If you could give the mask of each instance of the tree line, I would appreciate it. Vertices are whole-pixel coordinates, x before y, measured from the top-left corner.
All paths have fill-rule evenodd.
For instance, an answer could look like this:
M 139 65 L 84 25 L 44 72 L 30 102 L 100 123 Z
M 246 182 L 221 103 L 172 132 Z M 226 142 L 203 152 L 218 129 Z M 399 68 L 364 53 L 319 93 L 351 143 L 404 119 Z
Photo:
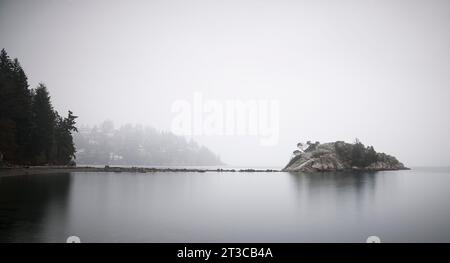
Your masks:
M 103 165 L 107 164 L 112 165 L 221 165 L 222 163 L 219 157 L 207 148 L 198 144 L 192 140 L 188 140 L 183 137 L 175 135 L 169 132 L 159 131 L 151 127 L 128 124 L 115 128 L 113 121 L 106 121 L 98 125 L 92 127 L 88 126 L 81 126 L 79 132 L 74 135 L 75 142 L 77 149 L 77 163 L 89 165 L 94 164 Z
M 335 143 L 336 151 L 343 160 L 348 160 L 351 165 L 357 167 L 366 167 L 378 161 L 380 154 L 375 151 L 373 146 L 367 146 L 367 147 L 356 138 L 354 144 L 349 144 L 342 142 Z
M 367 147 L 356 138 L 354 144 L 346 143 L 343 141 L 336 141 L 334 144 L 335 149 L 340 158 L 341 159 L 350 165 L 356 167 L 366 167 L 378 161 L 388 161 L 397 162 L 395 158 L 387 155 L 383 153 L 378 153 L 375 151 L 373 146 L 367 146 Z M 293 152 L 293 156 L 287 166 L 292 164 L 305 153 L 314 152 L 320 144 L 317 140 L 314 144 L 310 141 L 307 141 L 306 144 L 300 142 L 296 145 L 298 149 Z M 319 151 L 320 152 L 313 153 L 313 157 L 319 157 L 324 153 Z
M 53 108 L 50 95 L 45 85 L 41 83 L 34 89 L 30 89 L 27 77 L 17 58 L 11 59 L 3 48 L 0 54 L 0 162 L 2 161 L 10 164 L 31 165 L 44 165 L 48 164 L 57 165 L 65 165 L 73 162 L 75 155 L 75 147 L 72 136 L 72 133 L 77 131 L 75 119 L 77 118 L 70 110 L 65 118 L 60 116 L 58 112 Z

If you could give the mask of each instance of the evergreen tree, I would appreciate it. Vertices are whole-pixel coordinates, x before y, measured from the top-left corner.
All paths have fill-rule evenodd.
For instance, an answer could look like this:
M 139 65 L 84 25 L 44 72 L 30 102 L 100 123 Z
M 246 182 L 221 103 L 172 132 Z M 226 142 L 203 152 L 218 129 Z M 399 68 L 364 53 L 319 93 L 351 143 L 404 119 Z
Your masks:
M 2 131 L 0 134 L 0 145 L 5 153 L 5 156 L 11 161 L 18 163 L 26 162 L 27 158 L 28 147 L 30 146 L 31 132 L 31 96 L 26 75 L 17 59 L 11 60 L 4 49 L 0 53 L 0 101 L 2 102 L 0 108 L 0 124 Z
M 32 133 L 32 140 L 31 149 L 35 164 L 46 164 L 52 161 L 53 153 L 53 147 L 55 120 L 55 114 L 52 107 L 49 94 L 45 85 L 41 83 L 34 92 L 32 107 L 32 110 L 34 122 L 34 127 Z
M 61 164 L 65 165 L 69 163 L 72 159 L 75 159 L 75 147 L 72 136 L 72 132 L 77 132 L 77 128 L 75 126 L 75 120 L 78 116 L 74 116 L 70 110 L 66 118 L 62 118 L 57 112 L 55 113 L 56 117 L 55 138 L 56 152 L 55 161 L 57 164 Z
M 369 146 L 371 147 L 367 147 L 367 151 L 365 160 L 365 164 L 368 165 L 369 165 L 377 161 L 377 154 L 373 147 L 374 146 Z
M 10 161 L 14 160 L 17 147 L 16 138 L 16 125 L 12 118 L 12 114 L 11 110 L 14 105 L 12 74 L 12 62 L 4 49 L 2 49 L 0 53 L 0 122 L 0 152 L 4 155 L 4 159 Z
M 28 83 L 27 78 L 20 64 L 17 59 L 14 59 L 12 64 L 13 68 L 14 95 L 15 99 L 13 112 L 14 112 L 13 120 L 16 124 L 16 142 L 18 146 L 16 159 L 20 162 L 25 162 L 30 159 L 29 152 L 31 145 L 31 133 L 32 125 L 31 102 L 31 95 Z
M 353 166 L 362 167 L 366 167 L 373 163 L 377 161 L 378 157 L 376 152 L 372 146 L 366 147 L 359 140 L 358 139 L 352 147 L 351 157 L 352 163 Z
M 364 167 L 364 161 L 365 147 L 357 138 L 352 148 L 352 154 L 351 158 L 352 162 L 352 166 L 360 167 Z
M 24 164 L 31 163 L 36 164 L 67 163 L 74 157 L 75 149 L 72 139 L 72 132 L 76 131 L 75 122 L 76 117 L 70 110 L 67 118 L 61 118 L 53 108 L 51 104 L 50 96 L 45 86 L 41 84 L 34 90 L 29 89 L 27 77 L 18 60 L 16 59 L 11 60 L 6 51 L 3 48 L 0 53 L 0 156 L 7 162 L 14 164 Z

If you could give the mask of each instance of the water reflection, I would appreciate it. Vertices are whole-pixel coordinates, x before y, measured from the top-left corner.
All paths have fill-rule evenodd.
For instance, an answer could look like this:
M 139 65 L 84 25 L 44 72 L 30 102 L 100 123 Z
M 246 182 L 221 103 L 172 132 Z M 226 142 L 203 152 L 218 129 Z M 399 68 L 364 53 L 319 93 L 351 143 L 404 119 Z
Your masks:
M 376 185 L 378 179 L 377 172 L 351 172 L 344 171 L 340 172 L 305 173 L 300 172 L 298 173 L 289 172 L 290 176 L 293 181 L 292 185 L 296 188 L 297 194 L 308 202 L 315 200 L 320 200 L 326 197 L 325 201 L 334 203 L 343 202 L 347 202 L 353 200 L 358 209 L 363 209 L 365 206 L 372 205 L 375 199 Z
M 0 178 L 0 242 L 61 242 L 66 234 L 64 225 L 67 220 L 66 212 L 71 180 L 70 174 L 67 173 L 63 174 L 39 175 L 17 176 Z
M 304 173 L 156 173 L 145 174 L 125 173 L 80 173 L 26 176 L 0 178 L 0 242 L 63 242 L 68 235 L 79 235 L 83 242 L 364 242 L 367 237 L 373 235 L 380 236 L 383 242 L 450 242 L 450 209 L 448 205 L 450 198 L 450 170 L 439 171 L 413 170 L 369 173 L 337 172 L 308 174 Z

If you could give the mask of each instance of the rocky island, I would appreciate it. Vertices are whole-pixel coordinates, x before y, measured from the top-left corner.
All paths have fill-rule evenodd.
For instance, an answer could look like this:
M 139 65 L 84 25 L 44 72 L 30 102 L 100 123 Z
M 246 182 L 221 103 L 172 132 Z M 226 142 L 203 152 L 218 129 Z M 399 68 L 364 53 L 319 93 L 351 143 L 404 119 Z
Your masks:
M 318 142 L 312 143 L 309 141 L 305 144 L 300 143 L 297 145 L 298 149 L 293 152 L 293 156 L 283 170 L 289 172 L 306 172 L 329 171 L 359 170 L 370 171 L 393 170 L 399 170 L 410 169 L 406 167 L 394 157 L 383 153 L 377 153 L 372 146 L 365 147 L 358 139 L 353 144 L 342 141 L 331 142 L 322 144 Z

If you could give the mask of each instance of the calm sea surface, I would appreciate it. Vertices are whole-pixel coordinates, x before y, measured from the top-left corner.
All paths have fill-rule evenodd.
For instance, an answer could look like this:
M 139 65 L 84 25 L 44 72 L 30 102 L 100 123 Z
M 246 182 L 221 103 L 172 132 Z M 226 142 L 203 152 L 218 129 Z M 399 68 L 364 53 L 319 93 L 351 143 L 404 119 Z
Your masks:
M 83 242 L 364 242 L 368 236 L 375 235 L 380 237 L 383 242 L 450 242 L 450 168 L 418 168 L 408 171 L 395 171 L 371 173 L 328 173 L 306 174 L 276 173 L 219 173 L 215 172 L 199 173 L 77 173 L 0 177 L 0 242 L 64 242 L 68 236 L 75 235 L 80 237 Z

